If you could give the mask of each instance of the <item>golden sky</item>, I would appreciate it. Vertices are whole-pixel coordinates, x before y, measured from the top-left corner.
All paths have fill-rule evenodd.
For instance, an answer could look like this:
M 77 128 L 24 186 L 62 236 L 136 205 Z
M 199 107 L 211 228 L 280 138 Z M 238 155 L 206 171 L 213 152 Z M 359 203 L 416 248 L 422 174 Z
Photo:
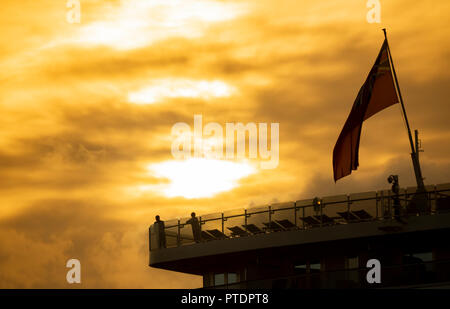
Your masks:
M 201 214 L 297 199 L 386 188 L 388 174 L 399 173 L 401 186 L 414 185 L 408 140 L 398 104 L 387 109 L 364 123 L 360 149 L 360 169 L 334 184 L 332 172 L 332 150 L 359 89 L 373 64 L 383 41 L 382 27 L 387 27 L 390 45 L 411 125 L 419 129 L 425 152 L 420 156 L 426 184 L 450 182 L 450 107 L 448 103 L 450 75 L 450 1 L 414 2 L 403 0 L 381 1 L 381 24 L 368 24 L 366 0 L 332 1 L 263 0 L 245 1 L 193 0 L 81 0 L 81 23 L 68 23 L 66 0 L 3 0 L 0 15 L 0 204 L 0 288 L 48 288 L 71 287 L 66 282 L 66 261 L 75 257 L 82 262 L 82 288 L 188 288 L 202 286 L 201 278 L 148 268 L 147 230 L 157 213 L 164 220 L 190 216 L 191 210 Z M 260 169 L 256 160 L 175 160 L 171 153 L 173 124 L 184 122 L 193 127 L 194 114 L 201 114 L 204 122 L 279 123 L 279 166 L 274 169 Z

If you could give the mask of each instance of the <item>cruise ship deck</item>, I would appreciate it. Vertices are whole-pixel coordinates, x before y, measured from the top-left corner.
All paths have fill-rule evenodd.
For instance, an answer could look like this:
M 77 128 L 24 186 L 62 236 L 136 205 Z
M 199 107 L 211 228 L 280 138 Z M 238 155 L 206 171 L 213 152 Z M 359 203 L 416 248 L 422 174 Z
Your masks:
M 318 267 L 321 273 L 336 274 L 345 270 L 347 278 L 349 257 L 358 256 L 354 271 L 361 272 L 364 258 L 384 248 L 390 252 L 400 250 L 396 256 L 414 255 L 411 248 L 415 248 L 418 253 L 429 252 L 434 257 L 423 262 L 445 264 L 441 270 L 449 268 L 450 251 L 447 244 L 441 245 L 442 237 L 450 234 L 450 184 L 427 185 L 425 205 L 421 207 L 414 206 L 415 187 L 400 189 L 400 212 L 395 212 L 392 192 L 387 190 L 323 197 L 269 205 L 256 208 L 242 209 L 198 216 L 201 226 L 201 239 L 194 240 L 191 224 L 185 224 L 190 218 L 183 218 L 165 221 L 165 229 L 166 247 L 158 248 L 159 243 L 153 224 L 149 230 L 150 256 L 150 266 L 180 272 L 204 276 L 204 286 L 222 286 L 232 287 L 240 282 L 246 284 L 233 287 L 249 287 L 249 282 L 255 281 L 260 288 L 263 278 L 271 278 L 269 287 L 273 287 L 273 278 L 289 278 L 293 276 L 304 275 L 301 270 L 303 266 L 310 278 L 314 272 L 314 267 Z M 396 274 L 395 266 L 402 264 L 389 262 L 386 269 L 391 269 Z M 214 279 L 215 273 L 231 274 L 222 279 Z M 337 257 L 342 250 L 342 259 Z

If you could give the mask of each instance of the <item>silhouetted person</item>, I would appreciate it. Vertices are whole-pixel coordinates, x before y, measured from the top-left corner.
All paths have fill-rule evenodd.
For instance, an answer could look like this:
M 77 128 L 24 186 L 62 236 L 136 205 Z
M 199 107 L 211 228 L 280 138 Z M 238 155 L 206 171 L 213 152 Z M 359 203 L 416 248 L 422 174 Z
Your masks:
M 165 230 L 164 221 L 160 220 L 160 216 L 158 214 L 155 218 L 156 220 L 154 224 L 154 228 L 155 234 L 157 241 L 157 245 L 158 249 L 161 248 L 166 248 L 166 241 Z
M 391 189 L 394 194 L 393 199 L 394 216 L 396 220 L 400 221 L 400 217 L 401 213 L 400 214 L 401 208 L 399 194 L 399 185 L 398 176 L 397 175 L 393 175 L 389 176 L 388 181 L 388 182 L 393 184 Z
M 198 243 L 199 242 L 202 240 L 201 233 L 201 228 L 200 223 L 194 212 L 192 212 L 191 215 L 191 219 L 190 219 L 185 223 L 187 224 L 191 224 L 192 228 L 193 238 L 194 236 L 194 241 Z

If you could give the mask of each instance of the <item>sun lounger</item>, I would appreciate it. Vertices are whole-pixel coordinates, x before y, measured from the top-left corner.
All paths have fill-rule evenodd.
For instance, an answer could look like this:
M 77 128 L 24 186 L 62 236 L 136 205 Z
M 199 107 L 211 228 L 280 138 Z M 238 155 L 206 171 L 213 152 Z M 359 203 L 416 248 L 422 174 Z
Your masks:
M 359 219 L 364 220 L 371 220 L 375 218 L 369 214 L 369 213 L 364 210 L 356 210 L 358 211 L 353 211 L 351 212 L 359 218 Z
M 286 230 L 291 230 L 297 228 L 297 226 L 290 221 L 286 219 L 282 220 L 276 220 L 274 221 Z
M 311 216 L 309 216 L 304 218 L 300 217 L 300 218 L 307 226 L 312 227 L 320 225 L 320 221 L 316 221 L 318 220 Z
M 338 212 L 336 213 L 348 222 L 355 222 L 360 220 L 359 217 L 358 217 L 351 212 Z
M 236 227 L 227 227 L 227 229 L 228 229 L 232 232 L 231 236 L 234 237 L 239 236 L 237 237 L 247 236 L 249 235 L 246 231 L 242 229 L 238 226 L 234 226 Z
M 251 233 L 252 234 L 257 234 L 264 233 L 264 231 L 257 227 L 257 226 L 253 224 L 249 224 L 247 225 L 243 225 L 243 227 L 247 229 L 247 231 Z
M 328 215 L 324 214 L 321 215 L 323 216 L 314 216 L 314 217 L 317 221 L 321 222 L 321 218 L 322 220 L 322 225 L 331 225 L 335 223 L 334 220 L 335 219 L 330 218 Z
M 223 239 L 228 237 L 220 231 L 216 229 L 212 230 L 207 230 L 208 233 L 212 235 L 215 239 Z
M 284 230 L 283 227 L 278 224 L 274 221 L 271 222 L 263 223 L 265 226 L 265 230 L 272 232 L 275 232 Z
M 208 233 L 204 231 L 201 232 L 202 239 L 208 241 L 214 240 L 217 239 Z

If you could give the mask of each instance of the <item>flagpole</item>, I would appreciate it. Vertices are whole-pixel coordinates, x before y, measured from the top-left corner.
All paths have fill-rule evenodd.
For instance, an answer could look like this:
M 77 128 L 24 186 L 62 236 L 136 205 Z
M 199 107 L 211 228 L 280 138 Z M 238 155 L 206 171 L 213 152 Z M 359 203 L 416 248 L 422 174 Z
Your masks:
M 391 65 L 395 83 L 401 105 L 402 111 L 406 124 L 410 143 L 411 149 L 411 154 L 417 185 L 419 189 L 424 189 L 424 184 L 419 161 L 418 156 L 418 147 L 415 147 L 414 144 L 408 119 L 407 116 L 406 111 L 403 100 L 396 73 L 387 37 L 386 29 L 384 27 L 383 31 L 385 36 L 390 63 Z

